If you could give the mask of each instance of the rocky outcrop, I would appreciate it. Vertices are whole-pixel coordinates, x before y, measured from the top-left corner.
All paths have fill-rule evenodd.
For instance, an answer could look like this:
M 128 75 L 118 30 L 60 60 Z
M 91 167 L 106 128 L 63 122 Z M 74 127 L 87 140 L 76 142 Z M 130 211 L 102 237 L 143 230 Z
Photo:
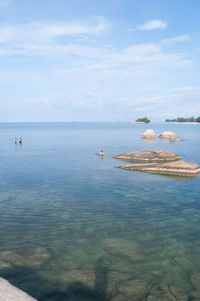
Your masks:
M 156 137 L 156 135 L 154 131 L 150 129 L 147 130 L 140 136 L 144 139 L 155 139 Z
M 37 301 L 37 300 L 28 295 L 24 292 L 17 288 L 13 286 L 6 280 L 2 278 L 0 278 L 0 301 Z
M 176 162 L 172 162 L 153 164 L 136 164 L 121 166 L 120 168 L 125 170 L 138 171 L 153 173 L 157 174 L 187 176 L 195 176 L 199 174 L 200 172 L 200 166 L 194 163 L 182 161 L 177 161 L 179 162 L 174 161 Z
M 180 156 L 173 152 L 165 151 L 144 151 L 142 152 L 132 152 L 118 155 L 113 157 L 113 158 L 125 161 L 132 162 L 151 163 L 169 162 L 179 160 L 182 158 Z
M 164 139 L 171 141 L 181 141 L 180 137 L 178 136 L 174 133 L 170 131 L 166 131 L 162 133 L 159 137 L 159 138 Z

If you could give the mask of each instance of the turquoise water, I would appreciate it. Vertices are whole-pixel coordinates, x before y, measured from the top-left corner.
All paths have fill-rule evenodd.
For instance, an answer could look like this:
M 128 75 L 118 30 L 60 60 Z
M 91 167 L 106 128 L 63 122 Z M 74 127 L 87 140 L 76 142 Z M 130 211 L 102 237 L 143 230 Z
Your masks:
M 167 300 L 200 300 L 200 176 L 192 179 L 167 177 L 137 172 L 124 171 L 114 167 L 124 164 L 112 158 L 113 155 L 131 151 L 148 150 L 166 150 L 173 151 L 182 156 L 183 160 L 190 161 L 200 164 L 200 125 L 178 124 L 167 124 L 133 125 L 122 123 L 15 123 L 0 124 L 1 140 L 0 138 L 0 275 L 41 301 L 86 300 L 138 301 Z M 154 129 L 158 135 L 165 130 L 175 131 L 185 141 L 170 143 L 157 138 L 154 142 L 145 142 L 139 137 L 148 128 Z M 14 136 L 23 137 L 23 145 L 14 144 Z M 96 154 L 102 149 L 108 154 L 102 161 Z

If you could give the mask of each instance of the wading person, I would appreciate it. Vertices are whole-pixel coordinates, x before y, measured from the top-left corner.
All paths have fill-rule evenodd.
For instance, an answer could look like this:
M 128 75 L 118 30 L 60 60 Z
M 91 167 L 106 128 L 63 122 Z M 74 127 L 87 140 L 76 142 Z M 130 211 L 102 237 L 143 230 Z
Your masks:
M 102 149 L 99 153 L 99 156 L 102 157 L 106 155 Z

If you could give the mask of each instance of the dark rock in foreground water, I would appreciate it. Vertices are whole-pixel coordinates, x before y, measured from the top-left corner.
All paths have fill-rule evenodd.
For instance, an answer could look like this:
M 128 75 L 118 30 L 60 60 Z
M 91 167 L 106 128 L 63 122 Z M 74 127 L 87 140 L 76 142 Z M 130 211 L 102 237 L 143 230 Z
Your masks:
M 152 163 L 169 162 L 179 160 L 182 158 L 180 156 L 173 152 L 165 151 L 143 151 L 141 152 L 132 152 L 118 155 L 113 157 L 113 158 L 125 161 L 134 162 Z
M 199 174 L 200 172 L 200 166 L 194 163 L 182 161 L 177 161 L 179 162 L 172 162 L 153 164 L 154 163 L 148 164 L 137 164 L 127 165 L 119 167 L 121 169 L 135 171 L 139 171 L 152 173 L 159 174 L 175 175 L 182 176 L 195 176 Z

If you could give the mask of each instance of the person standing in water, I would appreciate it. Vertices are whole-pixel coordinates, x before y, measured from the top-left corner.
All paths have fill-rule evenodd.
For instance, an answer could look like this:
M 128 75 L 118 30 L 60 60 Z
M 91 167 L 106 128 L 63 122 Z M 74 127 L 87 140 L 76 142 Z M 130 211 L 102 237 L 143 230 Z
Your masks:
M 106 155 L 102 149 L 99 153 L 99 156 L 102 157 Z
M 17 137 L 14 138 L 14 143 L 17 144 Z
M 22 144 L 22 138 L 20 136 L 19 141 L 19 143 Z

